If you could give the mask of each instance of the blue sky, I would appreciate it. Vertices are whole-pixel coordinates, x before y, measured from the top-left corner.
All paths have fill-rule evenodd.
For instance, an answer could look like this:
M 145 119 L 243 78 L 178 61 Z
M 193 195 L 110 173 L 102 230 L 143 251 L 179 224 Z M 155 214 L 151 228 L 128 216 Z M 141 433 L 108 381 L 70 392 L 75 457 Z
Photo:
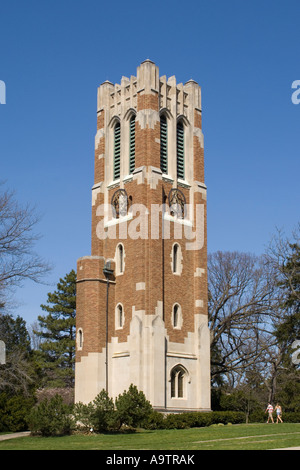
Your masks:
M 160 68 L 160 75 L 176 76 L 178 82 L 185 82 L 192 78 L 202 86 L 203 122 L 206 182 L 208 189 L 208 251 L 237 250 L 261 254 L 278 226 L 289 234 L 299 219 L 299 190 L 300 106 L 292 103 L 292 82 L 300 79 L 299 45 L 300 39 L 299 17 L 300 1 L 191 0 L 185 3 L 177 0 L 114 2 L 88 0 L 34 1 L 1 1 L 0 42 L 1 46 L 0 77 L 6 84 L 6 105 L 0 105 L 0 180 L 6 180 L 6 187 L 15 190 L 17 200 L 35 205 L 42 218 L 37 228 L 42 237 L 36 246 L 36 251 L 55 266 L 46 280 L 50 285 L 43 286 L 28 283 L 16 291 L 14 312 L 30 323 L 41 313 L 40 304 L 47 301 L 47 292 L 53 291 L 59 279 L 76 266 L 77 257 L 90 254 L 91 189 L 93 182 L 94 138 L 96 131 L 96 103 L 97 87 L 107 79 L 114 83 L 120 83 L 121 77 L 135 75 L 137 66 L 148 57 Z

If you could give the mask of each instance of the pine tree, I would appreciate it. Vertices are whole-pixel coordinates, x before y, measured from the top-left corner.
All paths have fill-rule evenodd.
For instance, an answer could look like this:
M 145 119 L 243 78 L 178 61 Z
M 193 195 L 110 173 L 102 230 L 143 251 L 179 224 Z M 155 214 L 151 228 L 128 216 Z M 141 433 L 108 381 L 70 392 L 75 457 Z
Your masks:
M 290 251 L 290 255 L 287 259 L 283 267 L 282 266 L 283 279 L 279 284 L 283 292 L 283 300 L 282 307 L 287 312 L 286 317 L 282 323 L 277 327 L 277 335 L 278 339 L 290 345 L 294 340 L 299 339 L 300 331 L 300 246 L 297 242 L 293 244 L 289 244 Z
M 49 387 L 74 387 L 75 342 L 76 293 L 76 272 L 73 270 L 57 283 L 57 290 L 52 293 L 48 293 L 47 305 L 41 305 L 41 308 L 49 314 L 45 316 L 39 316 L 38 320 L 42 331 L 35 331 L 36 334 L 42 338 L 38 355 L 41 369 L 43 373 L 42 385 Z

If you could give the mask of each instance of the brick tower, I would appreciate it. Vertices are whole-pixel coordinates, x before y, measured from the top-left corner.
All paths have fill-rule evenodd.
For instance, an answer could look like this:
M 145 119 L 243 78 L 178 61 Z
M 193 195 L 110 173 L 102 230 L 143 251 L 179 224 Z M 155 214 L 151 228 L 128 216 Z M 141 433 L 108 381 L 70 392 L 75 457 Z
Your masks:
M 155 409 L 169 411 L 210 410 L 210 355 L 207 316 L 206 194 L 204 179 L 203 135 L 201 127 L 201 89 L 192 79 L 185 84 L 176 84 L 176 78 L 159 77 L 158 67 L 151 60 L 145 60 L 137 69 L 137 75 L 130 78 L 122 77 L 121 84 L 104 83 L 98 88 L 97 131 L 95 139 L 95 178 L 92 190 L 92 232 L 91 255 L 79 258 L 77 269 L 77 292 L 75 400 L 88 403 L 104 388 L 112 398 L 128 389 L 131 382 L 144 392 Z

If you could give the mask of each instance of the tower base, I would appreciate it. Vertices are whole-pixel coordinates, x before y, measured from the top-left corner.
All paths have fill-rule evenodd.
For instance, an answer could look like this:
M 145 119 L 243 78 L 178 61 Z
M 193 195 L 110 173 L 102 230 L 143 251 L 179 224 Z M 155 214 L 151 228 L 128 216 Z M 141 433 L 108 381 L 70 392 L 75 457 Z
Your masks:
M 108 395 L 114 399 L 132 384 L 142 391 L 155 409 L 162 412 L 177 413 L 191 411 L 210 411 L 210 372 L 207 367 L 207 354 L 209 358 L 209 330 L 207 324 L 207 316 L 201 315 L 195 315 L 195 324 L 194 333 L 189 333 L 183 344 L 170 342 L 162 319 L 159 313 L 155 315 L 147 315 L 142 311 L 136 311 L 133 306 L 133 315 L 130 325 L 130 333 L 126 342 L 119 343 L 116 337 L 108 344 Z M 89 354 L 81 357 L 81 361 L 76 363 L 75 402 L 90 403 L 101 390 L 106 388 L 106 351 L 104 347 L 102 352 Z

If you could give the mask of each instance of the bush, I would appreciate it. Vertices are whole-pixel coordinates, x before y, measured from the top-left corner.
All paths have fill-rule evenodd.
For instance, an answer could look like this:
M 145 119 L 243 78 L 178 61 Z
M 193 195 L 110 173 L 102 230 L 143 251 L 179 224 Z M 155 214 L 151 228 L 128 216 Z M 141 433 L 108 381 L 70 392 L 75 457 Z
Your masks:
M 188 416 L 184 416 L 184 414 L 174 414 L 170 413 L 172 414 L 167 414 L 164 419 L 164 429 L 184 429 L 190 427 L 188 423 Z
M 84 404 L 80 402 L 74 405 L 74 419 L 78 430 L 87 432 L 91 430 L 99 432 L 113 431 L 119 429 L 120 425 L 114 406 L 113 400 L 108 395 L 104 388 L 96 397 L 93 401 L 88 404 Z
M 147 421 L 151 414 L 153 410 L 151 404 L 146 398 L 142 391 L 138 391 L 137 387 L 131 384 L 128 391 L 124 391 L 124 393 L 119 395 L 115 402 L 117 416 L 120 422 L 120 426 L 125 425 L 132 428 L 136 428 L 140 426 Z
M 141 425 L 144 429 L 153 430 L 160 429 L 164 429 L 164 415 L 158 411 L 152 410 L 152 411 L 148 416 L 146 420 L 145 418 L 141 424 Z
M 219 424 L 219 423 L 226 424 L 230 423 L 233 424 L 238 424 L 245 423 L 245 413 L 240 411 L 214 411 L 216 412 L 212 412 L 212 418 L 214 423 Z
M 72 415 L 72 407 L 63 403 L 63 400 L 61 396 L 57 394 L 53 398 L 44 400 L 38 405 L 31 410 L 28 421 L 30 431 L 34 434 L 40 434 L 43 436 L 53 436 L 66 435 L 71 433 L 72 429 L 74 429 L 74 419 Z
M 23 431 L 28 429 L 27 423 L 27 419 L 30 411 L 34 404 L 34 399 L 32 398 L 25 397 L 22 395 L 18 395 L 11 397 L 4 393 L 0 393 L 0 432 L 16 432 Z
M 268 416 L 267 415 L 263 410 L 256 410 L 256 411 L 250 414 L 249 418 L 249 422 L 252 423 L 262 423 L 266 422 Z
M 105 390 L 101 391 L 95 399 L 90 404 L 76 403 L 73 408 L 63 403 L 62 397 L 57 395 L 49 400 L 45 399 L 31 411 L 29 422 L 30 430 L 34 433 L 39 433 L 45 436 L 54 436 L 68 434 L 74 429 L 87 432 L 91 429 L 97 432 L 117 431 L 123 426 L 133 429 L 140 427 L 147 429 L 183 429 L 195 427 L 205 427 L 213 425 L 239 424 L 245 422 L 245 413 L 238 411 L 187 412 L 163 414 L 153 410 L 152 406 L 143 393 L 131 384 L 129 390 L 119 395 L 115 402 L 108 395 Z M 293 413 L 285 413 L 286 422 L 300 422 L 300 415 Z M 256 416 L 252 415 L 252 423 L 254 418 L 266 419 L 263 414 Z M 1 409 L 1 394 L 0 396 L 0 411 Z
M 164 415 L 155 411 L 148 416 L 148 420 L 142 425 L 147 429 L 183 429 L 195 427 L 205 427 L 213 425 L 238 424 L 245 422 L 245 414 L 242 412 L 229 411 L 223 412 L 224 411 L 201 412 L 171 413 Z
M 113 400 L 108 396 L 107 392 L 103 389 L 97 396 L 93 402 L 92 420 L 92 426 L 96 432 L 112 431 L 117 429 L 120 427 L 119 418 L 115 410 Z
M 159 422 L 159 428 L 152 427 L 152 429 L 182 429 L 196 427 L 206 427 L 215 424 L 237 424 L 245 422 L 245 417 L 244 413 L 240 412 L 190 412 L 188 413 L 172 414 L 174 413 L 167 414 L 163 417 L 161 422 Z
M 79 402 L 74 405 L 73 414 L 76 427 L 79 431 L 87 432 L 94 428 L 93 417 L 94 407 L 92 403 L 86 404 L 81 403 L 83 402 Z
M 193 413 L 189 413 L 190 428 L 191 427 L 205 427 L 209 426 L 214 423 L 213 416 L 213 412 L 206 413 L 204 412 L 195 412 Z
M 250 423 L 262 423 L 266 422 L 268 417 L 266 413 L 264 411 L 260 410 L 255 412 L 250 415 L 249 420 Z M 283 412 L 282 417 L 283 422 L 288 423 L 300 423 L 300 413 L 298 412 Z M 273 416 L 274 422 L 276 422 L 277 418 L 276 414 L 274 411 Z
M 283 412 L 282 417 L 283 422 L 288 423 L 300 423 L 300 413 L 298 412 Z M 274 421 L 276 421 L 276 416 L 274 413 Z
M 91 429 L 97 432 L 118 431 L 123 425 L 133 429 L 139 426 L 149 425 L 151 429 L 155 429 L 159 421 L 163 419 L 163 416 L 159 417 L 159 413 L 155 414 L 149 401 L 147 401 L 143 392 L 139 392 L 135 386 L 131 385 L 128 391 L 124 391 L 124 393 L 119 395 L 114 404 L 113 399 L 108 396 L 107 392 L 103 389 L 92 402 L 87 405 L 80 403 L 75 404 L 74 409 L 74 417 L 78 431 L 79 430 L 87 431 Z

